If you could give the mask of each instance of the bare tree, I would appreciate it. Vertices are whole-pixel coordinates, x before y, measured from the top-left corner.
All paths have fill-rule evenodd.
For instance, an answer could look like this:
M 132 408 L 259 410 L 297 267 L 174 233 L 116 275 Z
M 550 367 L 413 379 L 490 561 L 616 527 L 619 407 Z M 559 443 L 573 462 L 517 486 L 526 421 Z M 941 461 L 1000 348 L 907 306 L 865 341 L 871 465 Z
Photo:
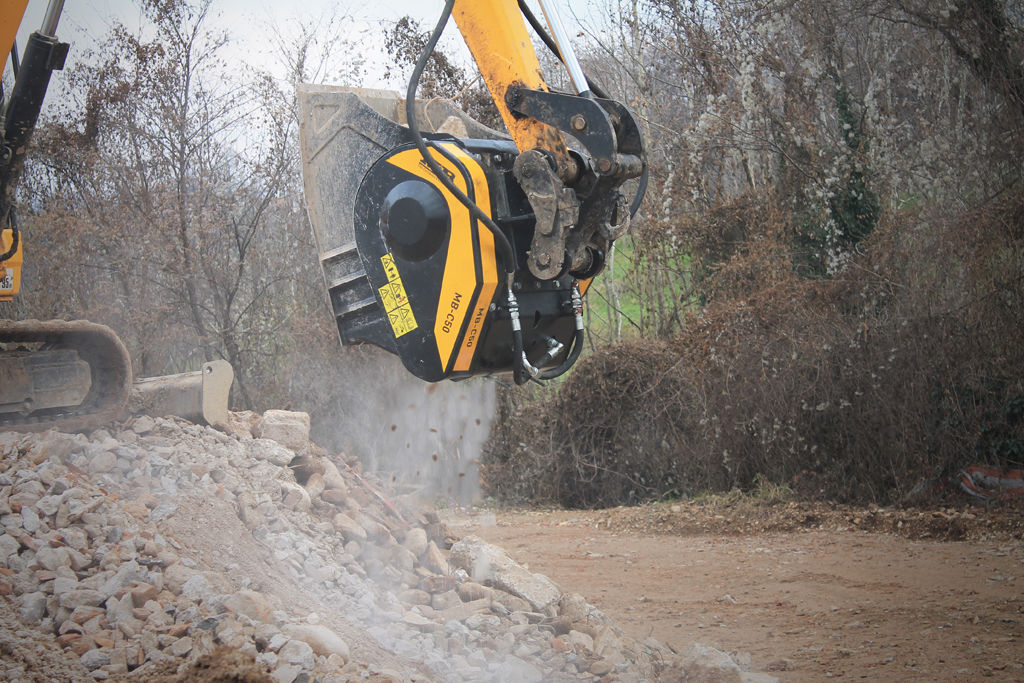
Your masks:
M 83 292 L 81 301 L 51 301 L 54 313 L 110 321 L 127 338 L 141 375 L 178 371 L 221 356 L 235 366 L 238 403 L 250 407 L 263 400 L 281 355 L 289 350 L 289 321 L 309 292 L 296 293 L 296 282 L 319 282 L 301 192 L 294 111 L 287 88 L 266 75 L 238 79 L 239 67 L 224 64 L 218 53 L 228 38 L 205 29 L 209 2 L 193 5 L 182 0 L 148 1 L 143 7 L 152 25 L 149 39 L 116 25 L 98 53 L 71 74 L 72 91 L 78 96 L 44 136 L 34 172 L 34 189 L 45 211 L 36 220 L 54 224 L 51 261 L 42 264 L 70 262 L 66 271 L 48 270 L 45 288 Z M 84 289 L 67 283 L 92 273 Z

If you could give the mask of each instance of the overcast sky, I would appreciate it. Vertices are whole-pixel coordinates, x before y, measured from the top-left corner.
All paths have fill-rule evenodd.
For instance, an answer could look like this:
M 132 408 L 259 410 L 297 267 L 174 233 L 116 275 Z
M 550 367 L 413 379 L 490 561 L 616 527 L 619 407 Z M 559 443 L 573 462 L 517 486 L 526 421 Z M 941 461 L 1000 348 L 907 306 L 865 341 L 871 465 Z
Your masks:
M 424 28 L 433 27 L 444 4 L 441 0 L 309 0 L 282 2 L 278 0 L 211 0 L 210 27 L 227 30 L 232 42 L 222 53 L 223 59 L 273 71 L 277 61 L 270 37 L 276 28 L 303 20 L 308 21 L 328 18 L 335 12 L 354 17 L 345 24 L 346 37 L 361 48 L 367 59 L 367 86 L 393 87 L 397 84 L 380 81 L 382 58 L 381 26 L 408 15 L 420 21 Z M 141 16 L 138 0 L 66 0 L 58 33 L 60 39 L 72 44 L 71 59 L 104 34 L 117 22 L 137 28 Z M 558 0 L 560 13 L 569 30 L 575 33 L 580 17 L 585 23 L 595 19 L 599 11 L 595 7 L 604 3 L 599 0 Z M 27 35 L 40 27 L 47 0 L 29 0 L 29 7 L 19 33 L 19 48 L 23 48 Z M 468 60 L 468 55 L 453 23 L 451 21 L 441 44 L 445 50 Z M 541 16 L 535 0 L 531 0 L 535 13 Z

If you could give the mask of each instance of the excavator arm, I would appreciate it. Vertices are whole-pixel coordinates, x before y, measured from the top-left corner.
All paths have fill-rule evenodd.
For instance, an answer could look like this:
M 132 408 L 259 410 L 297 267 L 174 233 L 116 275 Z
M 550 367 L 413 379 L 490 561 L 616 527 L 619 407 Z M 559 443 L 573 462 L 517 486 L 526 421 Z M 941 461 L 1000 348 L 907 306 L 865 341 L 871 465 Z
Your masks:
M 69 430 L 91 428 L 117 417 L 128 399 L 132 380 L 130 359 L 124 345 L 108 327 L 83 321 L 15 321 L 0 318 L 0 429 L 9 428 L 39 430 L 54 428 Z M 21 60 L 15 47 L 16 32 L 28 3 L 24 0 L 5 1 L 0 18 L 0 47 L 10 56 L 15 78 L 11 94 L 3 102 L 0 137 L 0 302 L 11 301 L 20 289 L 23 246 L 14 211 L 15 189 L 22 172 L 29 141 L 35 128 L 52 72 L 62 69 L 69 46 L 55 37 L 63 1 L 50 1 L 41 29 L 31 34 Z

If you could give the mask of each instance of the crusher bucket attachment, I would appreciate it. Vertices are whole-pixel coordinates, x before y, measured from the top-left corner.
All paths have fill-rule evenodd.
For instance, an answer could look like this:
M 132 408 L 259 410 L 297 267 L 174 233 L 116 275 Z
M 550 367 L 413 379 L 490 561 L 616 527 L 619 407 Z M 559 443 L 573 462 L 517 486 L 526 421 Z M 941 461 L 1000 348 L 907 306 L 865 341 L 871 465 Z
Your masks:
M 532 276 L 525 264 L 536 224 L 531 204 L 511 173 L 519 152 L 514 143 L 441 99 L 416 103 L 417 118 L 427 137 L 444 152 L 433 154 L 452 182 L 493 219 L 511 244 L 516 259 L 514 284 L 507 282 L 496 253 L 495 236 L 456 199 L 425 164 L 405 123 L 405 101 L 390 91 L 304 85 L 298 91 L 300 134 L 306 203 L 331 304 L 343 344 L 370 343 L 396 354 L 412 374 L 427 381 L 511 372 L 523 357 L 539 369 L 563 366 L 581 319 L 576 277 L 567 273 L 542 281 Z M 514 349 L 512 314 L 517 302 L 523 350 Z M 511 285 L 518 301 L 504 295 Z
M 131 359 L 117 335 L 105 326 L 85 321 L 6 321 L 0 321 L 0 430 L 37 431 L 52 429 L 69 432 L 95 428 L 121 416 L 132 386 Z

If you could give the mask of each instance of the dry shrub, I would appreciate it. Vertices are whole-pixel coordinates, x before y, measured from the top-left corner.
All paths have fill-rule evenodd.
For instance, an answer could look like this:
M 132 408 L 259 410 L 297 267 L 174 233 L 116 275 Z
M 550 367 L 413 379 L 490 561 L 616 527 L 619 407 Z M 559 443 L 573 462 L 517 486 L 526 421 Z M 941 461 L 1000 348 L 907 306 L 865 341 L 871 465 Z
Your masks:
M 532 459 L 522 475 L 537 478 L 521 492 L 570 506 L 605 506 L 707 490 L 752 489 L 765 480 L 786 485 L 804 497 L 850 502 L 898 503 L 952 477 L 966 464 L 981 463 L 1007 468 L 1024 466 L 1024 352 L 1019 335 L 1024 326 L 1024 200 L 1016 197 L 994 201 L 953 221 L 906 212 L 886 218 L 843 274 L 827 281 L 778 276 L 777 249 L 766 244 L 738 250 L 717 270 L 721 295 L 687 320 L 684 334 L 670 346 L 638 340 L 598 351 L 582 361 L 552 401 L 519 408 L 502 427 Z M 512 466 L 488 483 L 499 498 L 516 489 L 519 472 Z M 765 259 L 766 278 L 756 279 L 758 259 Z M 529 415 L 529 424 L 520 429 L 516 415 Z M 502 448 L 494 441 L 490 458 Z
M 682 467 L 678 455 L 694 425 L 687 424 L 695 413 L 692 403 L 694 396 L 681 369 L 679 356 L 665 343 L 635 340 L 596 351 L 583 359 L 557 392 L 545 391 L 524 397 L 517 389 L 505 392 L 484 461 L 484 484 L 492 494 L 507 502 L 557 503 L 569 507 L 595 507 L 645 500 L 680 491 Z M 687 476 L 697 476 L 696 470 L 686 470 Z
M 483 455 L 479 470 L 483 490 L 505 503 L 516 505 L 531 504 L 553 504 L 557 502 L 553 482 L 555 463 L 552 453 L 552 446 L 556 441 L 551 423 L 553 412 L 549 407 L 555 392 L 534 386 L 520 387 L 506 386 L 499 388 L 497 413 Z
M 554 406 L 553 423 L 554 433 L 560 435 L 553 451 L 555 466 L 553 475 L 554 497 L 561 504 L 570 507 L 598 507 L 658 498 L 687 486 L 685 479 L 700 477 L 715 481 L 720 473 L 685 467 L 679 456 L 693 439 L 697 401 L 679 356 L 663 343 L 636 339 L 595 353 L 579 365 L 562 387 Z

